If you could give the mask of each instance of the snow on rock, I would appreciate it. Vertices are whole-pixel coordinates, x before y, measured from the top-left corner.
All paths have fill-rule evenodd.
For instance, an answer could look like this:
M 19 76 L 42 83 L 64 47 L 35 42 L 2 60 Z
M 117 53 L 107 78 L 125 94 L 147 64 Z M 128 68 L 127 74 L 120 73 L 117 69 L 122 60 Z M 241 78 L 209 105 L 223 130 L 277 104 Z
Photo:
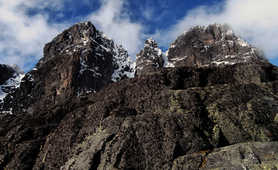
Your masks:
M 21 73 L 15 72 L 13 76 L 4 83 L 1 85 L 0 86 L 0 103 L 2 103 L 5 97 L 10 93 L 14 92 L 16 88 L 20 87 L 21 80 L 23 79 L 24 75 L 25 74 Z
M 136 75 L 141 75 L 146 74 L 151 71 L 153 71 L 159 68 L 163 67 L 164 63 L 165 60 L 163 58 L 165 57 L 161 50 L 158 46 L 156 42 L 156 41 L 151 38 L 150 38 L 145 41 L 144 47 L 143 51 L 142 49 L 138 55 L 137 53 L 136 60 L 136 65 L 135 69 L 136 71 Z
M 263 63 L 267 62 L 262 53 L 259 52 L 259 50 L 253 47 L 234 33 L 228 25 L 214 24 L 206 27 L 201 26 L 197 26 L 192 28 L 187 32 L 178 37 L 170 46 L 168 53 L 168 63 L 171 63 L 175 66 L 197 66 L 199 67 L 213 65 L 231 65 L 239 63 L 247 63 L 255 62 L 253 63 L 263 62 Z
M 169 50 L 167 50 L 163 55 L 164 65 L 162 66 L 166 68 L 171 67 L 175 67 L 174 64 L 168 61 L 168 54 Z
M 117 81 L 124 77 L 128 77 L 130 78 L 134 77 L 134 65 L 132 65 L 132 63 L 131 59 L 128 54 L 126 49 L 125 49 L 121 46 L 115 45 L 115 47 L 113 51 L 114 55 L 113 60 L 114 67 L 115 69 L 113 74 L 112 75 L 112 81 L 116 82 Z

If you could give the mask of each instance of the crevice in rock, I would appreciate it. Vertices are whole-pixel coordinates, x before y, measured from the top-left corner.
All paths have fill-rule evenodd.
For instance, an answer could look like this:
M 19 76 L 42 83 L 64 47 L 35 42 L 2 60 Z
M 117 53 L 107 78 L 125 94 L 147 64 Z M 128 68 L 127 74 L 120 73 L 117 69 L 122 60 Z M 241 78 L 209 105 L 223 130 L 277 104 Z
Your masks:
M 118 153 L 116 157 L 116 161 L 114 165 L 114 167 L 117 167 L 118 168 L 120 164 L 122 156 L 123 156 L 124 152 L 122 149 L 121 149 L 119 153 Z
M 92 165 L 89 170 L 97 170 L 99 165 L 101 162 L 101 154 L 102 150 L 99 150 L 99 151 L 95 153 L 93 158 L 92 161 L 91 165 Z
M 227 139 L 224 135 L 222 131 L 223 130 L 220 130 L 219 135 L 219 140 L 217 148 L 218 147 L 222 147 L 230 145 Z
M 208 150 L 203 153 L 205 154 L 201 156 L 201 161 L 199 165 L 198 170 L 203 169 L 206 165 L 207 161 L 207 157 L 212 151 L 213 150 Z
M 101 162 L 101 154 L 105 151 L 106 145 L 108 142 L 112 141 L 115 136 L 115 134 L 113 134 L 109 136 L 105 141 L 102 146 L 101 150 L 97 151 L 94 155 L 93 158 L 90 163 L 91 166 L 89 170 L 97 170 Z
M 179 142 L 176 142 L 176 143 L 173 154 L 173 160 L 174 160 L 179 157 L 185 155 L 186 153 L 182 147 L 181 146 Z
M 7 154 L 8 155 L 4 156 L 4 160 L 3 161 L 0 165 L 0 169 L 3 169 L 4 170 L 5 168 L 11 160 L 13 157 L 14 153 L 9 154 L 11 153 Z

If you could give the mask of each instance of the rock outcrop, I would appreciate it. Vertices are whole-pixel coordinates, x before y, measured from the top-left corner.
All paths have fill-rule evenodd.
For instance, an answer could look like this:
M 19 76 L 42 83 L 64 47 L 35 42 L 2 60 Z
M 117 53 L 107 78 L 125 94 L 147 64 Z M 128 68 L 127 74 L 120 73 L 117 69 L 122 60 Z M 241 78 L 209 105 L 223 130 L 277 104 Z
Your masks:
M 24 74 L 19 69 L 16 65 L 12 66 L 11 66 L 0 64 L 0 110 L 3 110 L 4 98 L 9 94 L 14 92 L 19 86 L 22 78 L 23 78 Z M 4 114 L 11 113 L 11 111 L 10 110 L 6 110 Z
M 158 44 L 151 38 L 150 38 L 145 41 L 144 47 L 143 51 L 142 49 L 138 55 L 137 53 L 136 60 L 136 69 L 135 67 L 136 72 L 135 74 L 136 76 L 140 76 L 145 75 L 149 73 L 154 72 L 159 68 L 162 68 L 164 64 L 163 56 L 162 51 L 158 46 Z
M 263 143 L 259 142 L 252 142 L 250 143 L 243 143 L 216 149 L 212 151 L 212 150 L 201 151 L 201 152 L 183 156 L 175 160 L 172 170 L 179 170 L 198 169 L 202 170 L 207 169 L 229 169 L 244 170 L 248 169 L 253 170 L 270 170 L 278 168 L 278 142 L 267 142 Z
M 162 169 L 171 170 L 182 169 L 186 170 L 205 169 L 277 169 L 278 139 L 278 68 L 257 55 L 252 56 L 247 60 L 242 60 L 241 55 L 236 55 L 239 61 L 232 64 L 222 64 L 208 63 L 207 67 L 193 63 L 188 68 L 186 59 L 172 68 L 153 67 L 155 63 L 163 64 L 153 59 L 152 64 L 144 66 L 148 71 L 141 70 L 135 78 L 130 79 L 120 78 L 121 80 L 113 83 L 113 74 L 118 70 L 128 71 L 127 67 L 117 67 L 111 70 L 105 66 L 113 67 L 113 59 L 119 61 L 99 43 L 103 38 L 97 41 L 93 38 L 89 43 L 90 49 L 85 48 L 88 42 L 79 40 L 82 36 L 71 41 L 78 43 L 68 48 L 62 54 L 58 52 L 67 47 L 60 38 L 66 37 L 68 32 L 78 33 L 89 25 L 89 37 L 95 37 L 98 33 L 90 23 L 76 25 L 56 37 L 52 43 L 46 45 L 44 58 L 39 62 L 34 70 L 26 74 L 16 92 L 7 96 L 4 103 L 8 101 L 9 96 L 15 96 L 11 101 L 15 103 L 13 115 L 8 114 L 0 117 L 0 169 L 13 170 L 29 169 L 38 170 L 55 169 L 72 170 L 133 169 L 139 170 L 146 169 L 158 170 Z M 95 79 L 96 71 L 87 70 L 96 67 L 99 61 L 104 61 L 97 73 L 107 73 L 100 82 L 103 86 L 97 86 L 89 82 Z M 187 46 L 182 46 L 185 42 L 178 38 L 176 46 L 186 50 Z M 93 88 L 96 92 L 79 94 L 79 90 Z M 83 83 L 81 77 L 87 72 L 90 80 Z M 97 50 L 103 50 L 103 56 L 98 60 Z M 209 59 L 199 60 L 202 65 L 214 60 Z M 169 61 L 173 62 L 173 54 L 169 49 Z M 82 55 L 82 51 L 91 50 L 93 51 L 87 55 Z M 17 109 L 21 107 L 31 106 L 31 110 Z M 30 101 L 28 95 L 37 97 Z M 83 57 L 86 66 L 81 68 L 83 62 Z M 143 50 L 147 60 L 149 55 Z M 52 90 L 57 99 L 53 99 Z M 213 48 L 208 48 L 207 54 Z M 81 74 L 82 68 L 86 68 Z
M 197 26 L 186 32 L 182 35 L 178 37 L 176 41 L 172 43 L 168 51 L 168 60 L 175 66 L 197 66 L 220 65 L 230 65 L 238 63 L 250 63 L 267 62 L 263 55 L 261 51 L 253 47 L 246 42 L 242 39 L 234 34 L 232 30 L 226 25 L 213 24 L 206 27 Z
M 12 110 L 13 113 L 24 113 L 33 114 L 36 106 L 40 109 L 46 109 L 58 103 L 62 103 L 73 96 L 83 96 L 87 94 L 94 93 L 112 82 L 121 80 L 133 72 L 127 51 L 121 46 L 114 43 L 114 41 L 108 38 L 101 32 L 95 29 L 92 23 L 88 22 L 77 24 L 66 30 L 55 38 L 44 47 L 44 56 L 38 63 L 34 69 L 26 74 L 19 89 L 15 93 L 8 95 L 5 99 L 6 101 L 3 106 L 4 110 Z

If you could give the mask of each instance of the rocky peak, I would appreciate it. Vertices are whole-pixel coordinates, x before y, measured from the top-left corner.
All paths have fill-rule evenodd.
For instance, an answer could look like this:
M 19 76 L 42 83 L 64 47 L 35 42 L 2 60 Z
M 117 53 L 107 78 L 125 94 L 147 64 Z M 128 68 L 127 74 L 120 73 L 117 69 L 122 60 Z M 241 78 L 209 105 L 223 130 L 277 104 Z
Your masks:
M 19 88 L 5 97 L 0 113 L 14 113 L 10 114 L 0 114 L 0 169 L 11 170 L 34 169 L 86 170 L 127 169 L 141 170 L 148 169 L 156 170 L 167 169 L 175 170 L 179 169 L 190 170 L 200 169 L 204 170 L 213 169 L 277 169 L 278 153 L 278 68 L 268 63 L 260 64 L 265 60 L 255 53 L 245 54 L 254 48 L 239 39 L 231 32 L 224 27 L 217 25 L 207 27 L 196 27 L 175 41 L 169 51 L 169 58 L 173 63 L 173 68 L 162 68 L 164 56 L 164 66 L 171 65 L 162 53 L 155 41 L 151 39 L 147 40 L 144 48 L 137 56 L 137 76 L 133 79 L 127 79 L 114 83 L 109 83 L 123 79 L 131 71 L 126 50 L 95 29 L 91 23 L 81 23 L 73 26 L 59 35 L 45 47 L 44 56 L 33 70 L 26 74 L 22 80 Z M 1 76 L 4 76 L 2 82 L 7 82 L 15 72 L 10 67 L 0 65 Z M 216 67 L 195 67 L 216 64 L 223 61 Z M 236 56 L 234 57 L 223 57 L 227 54 Z M 6 77 L 2 74 L 10 73 Z M 230 64 L 234 62 L 243 64 Z M 192 67 L 182 67 L 188 65 Z M 192 54 L 193 58 L 189 59 Z
M 163 57 L 163 55 L 161 49 L 159 49 L 158 45 L 154 39 L 150 38 L 145 41 L 144 47 L 143 51 L 142 49 L 138 55 L 137 53 L 136 60 L 136 75 L 142 75 L 146 74 L 151 71 L 155 71 L 158 68 L 163 67 L 164 62 Z
M 19 67 L 15 65 L 11 66 L 2 64 L 0 64 L 0 103 L 2 103 L 4 98 L 10 93 L 14 92 L 16 88 L 18 88 L 20 84 L 21 80 L 22 79 L 24 75 L 22 71 L 20 71 Z
M 20 89 L 5 100 L 4 109 L 9 111 L 12 106 L 14 112 L 33 112 L 34 108 L 30 108 L 31 103 L 42 102 L 44 107 L 48 107 L 64 101 L 75 96 L 85 96 L 91 93 L 95 93 L 113 81 L 118 81 L 131 75 L 133 71 L 130 65 L 131 63 L 127 51 L 121 46 L 116 44 L 113 40 L 108 38 L 101 32 L 96 29 L 92 23 L 88 22 L 80 23 L 74 25 L 60 34 L 44 47 L 44 57 L 41 59 L 33 70 L 26 74 Z
M 205 27 L 198 26 L 194 27 L 187 32 L 178 37 L 176 41 L 172 43 L 168 51 L 168 57 L 169 61 L 175 66 L 193 66 L 224 65 L 232 65 L 238 63 L 254 63 L 267 62 L 264 58 L 262 53 L 257 49 L 248 44 L 248 43 L 239 37 L 235 35 L 229 26 L 225 25 L 214 24 L 209 26 Z
M 1 72 L 0 77 L 0 85 L 1 85 L 5 82 L 10 78 L 12 77 L 15 72 L 15 70 L 10 66 L 4 64 L 0 64 L 0 74 Z

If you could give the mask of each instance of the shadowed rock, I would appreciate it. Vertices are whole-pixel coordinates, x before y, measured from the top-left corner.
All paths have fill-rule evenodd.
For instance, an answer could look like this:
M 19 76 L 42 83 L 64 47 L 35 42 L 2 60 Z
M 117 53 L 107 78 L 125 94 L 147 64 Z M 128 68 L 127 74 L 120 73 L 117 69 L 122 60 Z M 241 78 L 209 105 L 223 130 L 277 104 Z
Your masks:
M 46 58 L 41 60 L 35 69 L 26 75 L 20 87 L 15 93 L 17 98 L 12 100 L 15 104 L 14 108 L 32 108 L 25 111 L 20 109 L 14 114 L 0 117 L 0 169 L 14 170 L 29 169 L 37 170 L 48 169 L 77 170 L 132 169 L 138 170 L 147 169 L 157 170 L 164 169 L 240 169 L 277 168 L 278 112 L 278 68 L 267 62 L 255 62 L 251 60 L 230 64 L 210 64 L 206 67 L 199 67 L 193 64 L 189 67 L 181 65 L 173 68 L 160 68 L 141 73 L 133 79 L 125 79 L 112 83 L 114 71 L 102 66 L 99 70 L 109 70 L 110 77 L 109 82 L 103 81 L 104 85 L 94 93 L 85 93 L 81 96 L 77 96 L 78 88 L 98 87 L 88 83 L 83 86 L 80 78 L 70 75 L 82 75 L 88 72 L 88 76 L 94 77 L 94 72 L 88 70 L 80 73 L 81 66 L 80 62 L 82 57 L 88 56 L 85 69 L 90 69 L 94 62 L 90 63 L 89 57 L 96 58 L 97 54 L 95 50 L 102 49 L 106 61 L 113 61 L 112 56 L 100 45 L 94 47 L 95 38 L 88 42 L 78 41 L 73 38 L 72 42 L 83 42 L 82 46 L 74 45 L 66 52 L 60 55 L 52 46 L 57 42 L 63 43 L 62 39 L 46 46 L 45 51 L 54 51 Z M 58 36 L 62 36 L 69 31 L 88 27 L 86 24 L 76 25 Z M 91 46 L 93 56 L 81 54 L 87 46 Z M 182 47 L 183 41 L 176 45 Z M 61 49 L 68 47 L 61 44 Z M 92 35 L 96 38 L 92 27 Z M 216 40 L 222 38 L 215 35 Z M 27 95 L 32 93 L 33 99 Z M 73 49 L 80 50 L 77 54 Z M 107 40 L 100 38 L 100 42 Z M 153 68 L 147 65 L 146 69 Z M 212 60 L 204 60 L 205 63 Z M 60 95 L 56 92 L 60 89 Z M 108 62 L 109 66 L 114 65 Z

